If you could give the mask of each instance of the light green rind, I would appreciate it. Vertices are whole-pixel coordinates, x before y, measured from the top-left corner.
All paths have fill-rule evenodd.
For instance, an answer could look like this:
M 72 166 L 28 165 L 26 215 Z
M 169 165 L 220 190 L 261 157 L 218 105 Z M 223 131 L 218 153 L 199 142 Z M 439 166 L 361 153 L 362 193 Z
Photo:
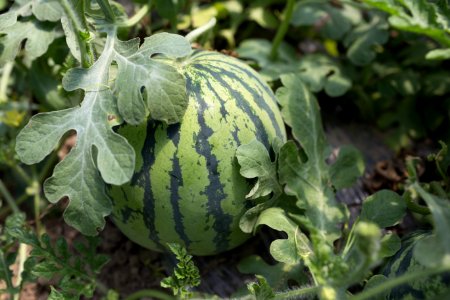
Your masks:
M 239 218 L 250 204 L 245 198 L 251 187 L 240 175 L 235 153 L 238 146 L 259 137 L 266 139 L 265 143 L 267 148 L 276 136 L 286 141 L 284 125 L 273 93 L 251 68 L 233 58 L 214 52 L 198 52 L 190 57 L 173 65 L 184 73 L 187 83 L 189 102 L 178 131 L 179 135 L 178 148 L 176 138 L 167 136 L 167 125 L 158 125 L 155 133 L 148 132 L 145 124 L 137 126 L 124 126 L 119 129 L 119 133 L 125 136 L 137 153 L 135 176 L 132 182 L 120 187 L 112 187 L 110 191 L 114 204 L 114 220 L 117 225 L 129 238 L 145 247 L 156 250 L 163 250 L 167 242 L 176 242 L 186 245 L 189 252 L 195 255 L 210 255 L 236 247 L 249 237 L 239 229 Z M 144 167 L 144 155 L 153 155 L 142 151 L 146 140 L 156 138 L 154 146 L 154 162 L 150 169 L 150 184 L 147 191 L 142 183 L 144 175 L 138 172 Z M 150 210 L 145 210 L 144 197 L 152 194 L 155 204 L 153 221 L 155 230 L 151 231 L 148 227 Z M 220 185 L 218 191 L 214 191 L 210 186 L 213 182 L 220 183 L 224 198 L 217 203 L 214 199 L 220 199 Z M 181 178 L 174 179 L 174 159 L 178 159 Z M 171 186 L 174 181 L 179 185 L 177 191 L 178 199 Z M 179 211 L 176 218 L 173 203 L 177 203 Z M 220 220 L 216 219 L 215 215 L 224 217 Z M 203 136 L 207 137 L 206 141 L 199 140 Z M 227 223 L 225 230 L 218 230 Z M 215 160 L 217 164 L 215 170 L 213 165 Z M 188 246 L 184 241 L 188 238 Z M 211 206 L 218 205 L 214 210 Z M 185 237 L 180 236 L 180 230 Z

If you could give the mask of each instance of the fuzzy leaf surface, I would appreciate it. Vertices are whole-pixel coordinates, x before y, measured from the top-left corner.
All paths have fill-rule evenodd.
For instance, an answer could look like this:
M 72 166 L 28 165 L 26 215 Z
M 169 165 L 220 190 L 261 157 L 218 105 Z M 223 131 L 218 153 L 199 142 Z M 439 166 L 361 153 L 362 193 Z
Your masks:
M 313 228 L 319 232 L 327 241 L 332 241 L 339 237 L 340 231 L 337 225 L 343 221 L 344 216 L 341 205 L 337 203 L 332 189 L 329 183 L 329 168 L 325 162 L 328 147 L 326 143 L 317 101 L 299 77 L 293 74 L 281 75 L 283 87 L 279 88 L 276 93 L 282 108 L 281 112 L 286 123 L 291 126 L 293 135 L 301 144 L 308 160 L 304 161 L 293 142 L 286 143 L 280 150 L 279 167 L 280 182 L 286 185 L 285 192 L 290 195 L 295 195 L 298 199 L 298 206 L 306 208 L 306 215 Z
M 272 242 L 270 246 L 270 251 L 272 255 L 277 261 L 289 264 L 295 264 L 300 263 L 302 257 L 307 257 L 313 254 L 310 246 L 308 238 L 303 234 L 296 223 L 291 220 L 283 209 L 274 207 L 265 210 L 260 214 L 256 226 L 266 225 L 276 230 L 285 232 L 289 238 L 285 239 L 278 239 Z
M 12 22 L 12 25 L 2 28 L 2 26 L 8 21 L 2 20 L 0 26 L 0 35 L 4 35 L 0 39 L 0 66 L 4 65 L 6 62 L 14 60 L 20 50 L 21 44 L 25 41 L 24 53 L 26 58 L 31 61 L 44 54 L 47 50 L 49 46 L 58 35 L 54 24 L 42 23 L 36 20 Z
M 174 58 L 186 56 L 192 50 L 186 39 L 178 35 L 166 33 L 160 33 L 145 39 L 143 45 L 139 48 L 139 39 L 135 39 L 125 42 L 117 41 L 115 45 L 115 54 L 114 59 L 118 64 L 118 71 L 116 85 L 119 113 L 129 124 L 140 124 L 145 118 L 149 110 L 151 118 L 171 124 L 179 122 L 187 106 L 187 99 L 185 85 L 185 80 L 182 74 L 174 67 L 151 58 L 153 55 L 161 53 Z
M 20 158 L 24 163 L 31 164 L 37 163 L 54 150 L 63 136 L 69 131 L 74 130 L 77 134 L 77 141 L 76 145 L 65 158 L 55 168 L 53 175 L 45 181 L 44 190 L 49 201 L 55 203 L 65 196 L 69 196 L 70 202 L 64 214 L 66 222 L 86 235 L 96 235 L 98 229 L 104 226 L 104 217 L 110 214 L 111 208 L 111 203 L 105 192 L 105 183 L 120 185 L 129 180 L 134 169 L 134 151 L 125 138 L 113 132 L 112 127 L 117 124 L 114 120 L 118 118 L 118 113 L 111 90 L 107 88 L 108 69 L 111 62 L 112 38 L 109 37 L 103 53 L 97 62 L 89 69 L 76 68 L 69 71 L 64 78 L 63 84 L 68 91 L 79 87 L 86 91 L 84 99 L 80 107 L 35 115 L 21 132 L 17 139 L 16 150 Z
M 257 181 L 255 185 L 246 197 L 253 199 L 268 195 L 272 192 L 281 193 L 281 188 L 279 185 L 276 170 L 276 163 L 271 161 L 269 153 L 263 144 L 255 139 L 249 143 L 239 146 L 236 153 L 236 156 L 241 167 L 240 172 L 243 177 L 248 178 L 257 178 Z

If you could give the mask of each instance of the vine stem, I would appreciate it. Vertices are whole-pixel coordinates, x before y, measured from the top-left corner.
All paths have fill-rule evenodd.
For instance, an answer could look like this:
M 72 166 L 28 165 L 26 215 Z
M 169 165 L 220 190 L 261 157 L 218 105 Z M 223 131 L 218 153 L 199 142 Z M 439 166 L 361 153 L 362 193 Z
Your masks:
M 115 16 L 111 6 L 108 0 L 97 0 L 97 2 L 99 5 L 107 20 L 108 21 L 112 23 L 116 22 L 115 21 Z
M 135 13 L 132 17 L 127 20 L 127 21 L 120 23 L 117 24 L 118 27 L 132 27 L 136 25 L 145 15 L 147 15 L 150 10 L 151 6 L 151 3 L 149 2 L 141 7 L 139 11 Z
M 8 204 L 11 208 L 14 214 L 15 213 L 20 213 L 20 211 L 12 196 L 6 187 L 1 179 L 0 180 L 0 192 L 3 196 Z
M 147 289 L 143 290 L 141 290 L 134 293 L 125 298 L 124 300 L 137 300 L 142 298 L 145 297 L 160 299 L 165 300 L 175 300 L 176 298 L 165 293 L 157 290 Z
M 207 23 L 192 31 L 188 33 L 185 37 L 190 43 L 194 42 L 194 41 L 206 32 L 213 28 L 216 24 L 217 20 L 213 16 Z
M 296 289 L 284 292 L 277 293 L 276 296 L 275 294 L 276 299 L 297 299 L 298 297 L 307 295 L 311 294 L 315 294 L 319 291 L 320 287 L 318 286 L 313 286 L 315 287 L 310 287 L 306 288 Z
M 294 8 L 295 0 L 287 0 L 287 3 L 283 13 L 283 19 L 281 24 L 276 33 L 272 46 L 270 54 L 270 59 L 272 60 L 276 60 L 278 56 L 278 50 L 287 32 Z
M 81 64 L 83 68 L 87 68 L 91 66 L 93 61 L 93 49 L 89 42 L 80 34 L 89 32 L 85 21 L 84 10 L 84 0 L 79 4 L 82 8 L 82 16 L 79 16 L 75 9 L 73 7 L 69 0 L 61 0 L 60 2 L 67 17 L 72 24 L 74 28 L 76 39 L 80 53 Z
M 376 286 L 350 298 L 352 300 L 363 300 L 370 299 L 375 296 L 386 291 L 390 290 L 395 287 L 408 282 L 416 280 L 421 278 L 439 274 L 450 270 L 450 266 L 441 267 L 425 270 L 421 272 L 414 272 L 405 274 L 399 277 L 390 279 L 382 284 Z
M 7 101 L 7 91 L 9 80 L 14 64 L 14 62 L 10 61 L 5 64 L 2 71 L 2 75 L 0 81 L 0 103 L 8 102 Z

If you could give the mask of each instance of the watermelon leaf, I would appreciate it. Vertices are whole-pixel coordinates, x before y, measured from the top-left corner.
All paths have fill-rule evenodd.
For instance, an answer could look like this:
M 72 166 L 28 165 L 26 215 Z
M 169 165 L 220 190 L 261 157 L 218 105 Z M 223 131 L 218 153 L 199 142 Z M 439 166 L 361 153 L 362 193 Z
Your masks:
M 248 284 L 247 287 L 251 294 L 255 296 L 255 299 L 263 299 L 265 300 L 276 299 L 276 297 L 274 292 L 272 288 L 264 277 L 256 274 L 257 282 L 253 282 Z
M 49 201 L 55 203 L 67 195 L 71 201 L 64 214 L 66 222 L 86 235 L 95 235 L 105 224 L 104 217 L 111 213 L 111 203 L 105 192 L 106 188 L 105 183 L 119 185 L 129 181 L 134 170 L 135 155 L 134 151 L 125 138 L 115 133 L 111 128 L 121 123 L 120 105 L 124 102 L 119 90 L 119 99 L 117 103 L 109 84 L 109 69 L 113 60 L 128 61 L 120 55 L 136 53 L 136 39 L 129 42 L 122 42 L 117 39 L 114 29 L 108 32 L 105 46 L 102 54 L 92 67 L 87 69 L 75 68 L 68 71 L 63 79 L 63 87 L 69 91 L 80 89 L 85 90 L 85 97 L 80 107 L 35 115 L 17 137 L 16 151 L 23 162 L 30 164 L 39 162 L 55 149 L 61 139 L 68 131 L 75 130 L 77 134 L 77 144 L 66 157 L 55 168 L 53 175 L 44 183 L 44 191 Z M 149 110 L 157 112 L 151 117 L 174 122 L 178 120 L 187 101 L 184 79 L 177 74 L 178 82 L 171 82 L 168 87 L 157 83 L 169 81 L 163 76 L 170 76 L 153 69 L 156 79 L 148 78 L 145 83 L 154 93 L 148 93 Z M 164 52 L 169 54 L 182 55 L 190 51 L 189 44 L 180 37 L 164 34 L 149 39 L 143 44 L 138 55 L 141 63 L 154 68 L 150 60 L 152 54 Z M 140 92 L 142 81 L 137 80 L 127 86 L 135 89 L 135 93 L 129 96 L 128 103 L 139 103 L 143 101 Z M 132 69 L 125 72 L 118 71 L 116 88 L 121 88 L 120 82 L 130 82 L 129 78 L 135 76 Z M 174 40 L 179 42 L 169 49 Z M 173 106 L 177 106 L 175 115 Z M 148 70 L 141 66 L 142 71 Z
M 257 181 L 255 185 L 246 197 L 252 199 L 266 196 L 273 192 L 274 192 L 275 196 L 281 194 L 282 190 L 281 186 L 279 185 L 276 170 L 276 162 L 272 162 L 266 148 L 262 143 L 255 139 L 249 143 L 242 145 L 237 149 L 236 156 L 241 167 L 240 172 L 243 177 L 248 178 L 257 178 Z
M 0 66 L 3 66 L 6 62 L 14 60 L 18 53 L 22 43 L 25 41 L 25 46 L 24 50 L 25 56 L 29 62 L 44 54 L 47 50 L 49 46 L 58 36 L 58 32 L 56 29 L 54 24 L 39 22 L 35 20 L 25 22 L 19 21 L 20 22 L 14 21 L 9 24 L 7 20 L 1 22 L 0 27 L 0 39 Z M 4 27 L 1 25 L 7 25 Z
M 331 181 L 334 187 L 338 190 L 352 186 L 356 181 L 359 177 L 363 175 L 365 167 L 364 162 L 361 152 L 352 146 L 347 145 L 340 148 L 336 161 L 331 165 L 330 170 L 330 175 Z
M 370 196 L 365 199 L 362 206 L 362 211 L 359 219 L 363 220 L 373 222 L 377 224 L 381 228 L 393 226 L 402 220 L 406 212 L 406 204 L 402 197 L 396 193 L 392 191 L 388 190 L 381 190 Z
M 299 59 L 296 57 L 295 50 L 287 44 L 282 43 L 279 49 L 278 59 L 275 61 L 269 59 L 271 48 L 271 42 L 261 39 L 249 39 L 242 42 L 238 48 L 237 51 L 241 57 L 255 61 L 261 69 L 259 74 L 267 81 L 275 81 L 279 79 L 281 75 L 291 73 L 296 73 L 307 85 L 312 92 L 318 92 L 324 90 L 329 96 L 334 97 L 340 96 L 349 90 L 352 84 L 350 79 L 345 73 L 340 64 L 325 55 L 317 54 L 306 55 Z
M 433 39 L 446 48 L 450 47 L 450 17 L 448 5 L 444 0 L 440 3 L 433 3 L 426 0 L 407 0 L 401 1 L 387 0 L 364 0 L 364 2 L 374 7 L 384 11 L 391 15 L 388 22 L 394 27 L 400 30 L 426 35 Z M 425 58 L 438 59 L 447 59 L 448 55 L 437 56 L 429 53 Z
M 190 53 L 191 49 L 189 42 L 184 38 L 178 35 L 166 33 L 160 33 L 145 39 L 143 45 L 139 47 L 140 39 L 134 39 L 126 42 L 116 41 L 114 59 L 118 64 L 118 72 L 116 81 L 117 99 L 119 112 L 126 122 L 135 125 L 141 123 L 146 117 L 146 110 L 149 110 L 151 118 L 171 124 L 179 122 L 187 106 L 187 100 L 184 77 L 173 66 L 151 59 L 153 55 L 162 53 L 175 58 L 186 56 Z M 143 104 L 146 98 L 147 105 Z
M 381 247 L 380 252 L 379 254 L 381 258 L 389 257 L 395 255 L 395 254 L 401 247 L 401 240 L 399 236 L 397 234 L 393 233 L 386 233 L 381 240 Z
M 282 107 L 282 114 L 285 121 L 292 129 L 293 136 L 301 143 L 303 150 L 307 157 L 307 161 L 303 162 L 295 144 L 291 142 L 286 143 L 280 150 L 279 169 L 280 182 L 286 185 L 285 192 L 289 195 L 295 195 L 298 200 L 298 206 L 306 208 L 306 215 L 314 229 L 319 231 L 322 236 L 330 242 L 338 238 L 340 234 L 340 230 L 336 225 L 344 220 L 344 213 L 341 205 L 337 203 L 332 189 L 329 183 L 330 178 L 329 169 L 325 162 L 327 156 L 328 148 L 322 127 L 318 104 L 315 98 L 299 77 L 292 74 L 280 76 L 284 86 L 278 89 L 276 94 Z
M 254 274 L 263 276 L 274 290 L 278 291 L 288 289 L 288 280 L 294 280 L 299 286 L 308 283 L 309 280 L 305 273 L 302 271 L 304 267 L 303 264 L 292 264 L 278 263 L 274 265 L 271 265 L 265 262 L 260 256 L 254 255 L 245 258 L 239 262 L 238 268 L 241 273 L 248 274 Z
M 434 222 L 434 234 L 427 237 L 417 243 L 414 254 L 417 260 L 424 265 L 431 267 L 443 266 L 450 266 L 450 237 L 448 233 L 450 230 L 450 200 L 439 197 L 428 192 L 417 182 L 414 182 L 411 186 L 427 204 L 431 212 Z
M 286 212 L 282 209 L 273 207 L 265 210 L 259 215 L 256 226 L 266 225 L 276 230 L 285 232 L 289 238 L 285 239 L 279 239 L 272 242 L 270 246 L 270 251 L 272 255 L 277 261 L 289 264 L 298 264 L 303 259 L 310 257 L 313 253 L 308 238 L 301 231 L 298 225 L 294 221 L 290 219 Z

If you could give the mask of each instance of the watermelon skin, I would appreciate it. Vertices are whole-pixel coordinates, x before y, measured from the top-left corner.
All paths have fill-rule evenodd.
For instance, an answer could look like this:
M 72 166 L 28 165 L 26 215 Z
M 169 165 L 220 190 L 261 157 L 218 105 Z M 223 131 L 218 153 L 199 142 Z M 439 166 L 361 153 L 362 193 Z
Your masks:
M 424 278 L 408 284 L 401 285 L 392 289 L 386 298 L 390 300 L 425 299 L 433 299 L 437 300 L 442 299 L 450 299 L 449 293 L 450 283 L 450 272 L 444 273 Z M 410 235 L 402 241 L 402 248 L 392 257 L 391 257 L 384 269 L 383 274 L 389 278 L 397 277 L 407 273 L 427 269 L 414 258 L 414 248 L 417 242 L 430 234 L 429 232 L 419 231 Z
M 164 251 L 168 242 L 177 242 L 186 247 L 192 255 L 212 255 L 228 250 L 244 242 L 250 236 L 239 230 L 239 219 L 250 204 L 245 198 L 251 187 L 239 173 L 239 168 L 235 155 L 237 147 L 256 138 L 268 148 L 275 137 L 287 140 L 284 124 L 273 92 L 254 70 L 236 59 L 216 52 L 199 51 L 178 65 L 185 75 L 189 100 L 188 106 L 180 124 L 168 125 L 153 120 L 138 126 L 124 125 L 117 132 L 126 137 L 137 153 L 135 173 L 129 183 L 119 187 L 111 187 L 109 192 L 113 202 L 113 220 L 122 232 L 135 242 L 149 249 Z

